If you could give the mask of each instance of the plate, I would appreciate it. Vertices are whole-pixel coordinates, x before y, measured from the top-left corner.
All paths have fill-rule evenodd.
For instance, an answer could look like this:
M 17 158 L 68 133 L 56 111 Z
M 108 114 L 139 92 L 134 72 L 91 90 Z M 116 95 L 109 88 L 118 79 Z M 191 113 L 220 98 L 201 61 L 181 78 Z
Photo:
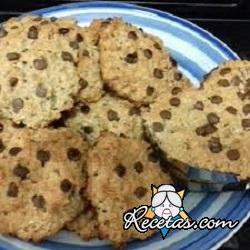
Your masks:
M 206 31 L 187 21 L 170 14 L 156 10 L 123 3 L 93 2 L 89 3 L 77 3 L 57 6 L 32 12 L 47 17 L 73 17 L 83 26 L 87 25 L 94 19 L 112 17 L 121 17 L 125 20 L 133 24 L 142 28 L 146 31 L 160 37 L 171 51 L 172 55 L 178 62 L 183 73 L 189 77 L 195 85 L 199 84 L 205 74 L 218 65 L 226 60 L 239 58 L 236 54 L 222 42 Z M 185 210 L 190 214 L 192 218 L 197 220 L 203 217 L 219 218 L 223 219 L 240 220 L 239 225 L 233 230 L 228 229 L 202 230 L 189 230 L 171 231 L 169 235 L 163 241 L 159 233 L 145 241 L 133 241 L 128 244 L 127 249 L 154 250 L 166 249 L 170 250 L 217 249 L 233 235 L 243 224 L 250 216 L 250 194 L 246 192 L 196 193 L 189 192 L 184 201 Z M 56 236 L 42 243 L 37 245 L 21 241 L 15 238 L 0 236 L 0 250 L 62 250 L 111 249 L 110 243 L 96 240 L 88 242 L 83 242 L 74 234 L 63 231 Z

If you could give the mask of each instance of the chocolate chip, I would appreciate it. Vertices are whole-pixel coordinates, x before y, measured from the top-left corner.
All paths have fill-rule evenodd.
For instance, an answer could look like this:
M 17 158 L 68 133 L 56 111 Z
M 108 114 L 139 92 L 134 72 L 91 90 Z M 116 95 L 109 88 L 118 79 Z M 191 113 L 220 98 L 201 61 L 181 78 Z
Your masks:
M 156 42 L 155 41 L 154 46 L 155 48 L 159 50 L 161 50 L 162 49 L 160 44 Z
M 111 121 L 119 121 L 120 119 L 117 112 L 113 110 L 109 109 L 111 110 L 108 110 L 107 115 L 108 120 Z
M 138 187 L 134 192 L 135 196 L 140 199 L 142 198 L 146 195 L 147 191 L 147 189 L 143 187 Z
M 1 133 L 4 129 L 4 127 L 2 123 L 0 123 L 0 131 Z
M 181 91 L 182 93 L 182 89 L 179 87 L 174 87 L 171 92 L 173 96 L 174 95 L 178 95 Z
M 171 113 L 171 112 L 167 110 L 163 110 L 161 111 L 160 112 L 160 117 L 163 119 L 167 119 L 167 120 L 171 119 L 172 114 Z
M 235 115 L 236 113 L 237 115 L 237 109 L 232 106 L 230 106 L 226 108 L 226 112 L 227 111 L 230 113 Z
M 226 79 L 220 79 L 217 83 L 219 86 L 224 87 L 229 87 L 230 86 L 230 82 Z
M 101 24 L 101 28 L 105 28 L 109 26 L 111 22 L 109 21 L 111 20 L 104 20 L 106 21 L 102 21 Z
M 38 22 L 42 21 L 42 17 L 40 16 L 36 16 L 38 17 L 33 18 L 33 21 Z
M 69 46 L 73 49 L 77 49 L 75 50 L 79 49 L 79 45 L 78 42 L 74 41 L 70 41 L 69 44 Z
M 250 112 L 250 104 L 247 104 L 243 106 L 242 110 L 245 115 L 248 115 Z
M 32 202 L 35 207 L 40 209 L 45 208 L 46 202 L 43 196 L 41 195 L 34 195 L 31 200 L 32 200 Z
M 179 98 L 175 97 L 174 97 L 170 99 L 169 102 L 171 106 L 176 106 L 176 107 L 180 105 L 181 102 Z
M 182 73 L 178 72 L 177 71 L 174 75 L 174 79 L 177 81 L 180 81 L 181 80 L 183 76 Z
M 81 158 L 81 153 L 78 149 L 74 148 L 69 148 L 67 152 L 67 156 L 69 160 L 74 161 L 79 161 Z
M 79 86 L 80 84 L 81 89 L 84 89 L 88 87 L 88 82 L 84 79 L 81 78 L 79 81 Z
M 43 150 L 39 150 L 38 152 L 37 150 L 37 156 L 36 154 L 37 159 L 41 162 L 42 166 L 45 166 L 46 162 L 48 162 L 50 159 L 50 152 L 48 151 Z
M 9 185 L 7 192 L 7 196 L 12 197 L 13 197 L 13 198 L 18 196 L 18 194 L 19 190 L 17 185 L 15 184 L 17 183 L 11 182 Z
M 18 78 L 14 77 L 11 77 L 9 80 L 10 85 L 11 87 L 15 87 L 16 86 L 18 82 Z
M 139 107 L 131 107 L 129 111 L 129 114 L 130 116 L 135 115 L 140 115 L 141 113 L 141 111 Z
M 242 100 L 249 99 L 250 99 L 250 90 L 245 90 L 245 92 L 241 93 L 242 92 L 237 92 L 238 97 Z
M 144 168 L 143 164 L 139 161 L 137 161 L 134 165 L 134 169 L 135 169 L 138 174 L 139 172 L 139 174 L 143 172 L 143 168 Z
M 48 66 L 47 62 L 45 58 L 40 58 L 42 59 L 36 59 L 33 61 L 33 65 L 35 69 L 39 70 L 43 70 L 47 68 Z
M 61 181 L 60 186 L 61 190 L 66 193 L 69 192 L 72 187 L 72 183 L 67 179 L 63 179 L 65 180 Z
M 237 95 L 241 100 L 245 100 L 246 97 L 244 93 L 238 92 L 237 91 Z
M 213 137 L 208 141 L 208 146 L 211 152 L 216 153 L 218 153 L 222 151 L 222 144 L 220 142 L 219 138 Z
M 15 128 L 20 129 L 26 127 L 24 126 L 26 125 L 21 122 L 18 124 L 14 122 L 12 122 L 12 127 Z
M 213 125 L 214 124 L 215 124 L 219 123 L 220 119 L 216 113 L 211 112 L 211 113 L 208 114 L 207 117 L 208 122 Z
M 47 89 L 40 84 L 39 84 L 36 89 L 36 96 L 40 97 L 41 98 L 45 98 L 47 95 Z
M 0 139 L 0 153 L 2 153 L 5 149 L 6 148 L 4 144 L 3 143 L 2 139 Z
M 80 108 L 81 112 L 85 114 L 88 114 L 90 110 L 90 107 L 86 104 L 82 104 Z
M 86 134 L 89 134 L 93 132 L 93 128 L 89 126 L 85 126 L 83 129 Z
M 143 52 L 144 56 L 148 59 L 151 59 L 153 54 L 151 50 L 149 49 L 144 49 Z
M 62 27 L 64 28 L 59 28 L 58 32 L 60 32 L 58 33 L 64 35 L 68 33 L 69 33 L 69 29 L 67 28 Z
M 152 127 L 155 132 L 162 132 L 164 129 L 163 124 L 159 122 L 153 122 Z
M 8 52 L 10 53 L 6 53 L 8 54 L 6 55 L 8 60 L 11 61 L 18 60 L 20 58 L 20 54 L 16 52 Z
M 133 40 L 137 40 L 138 37 L 135 31 L 129 31 L 128 34 L 128 38 Z
M 114 170 L 118 176 L 119 177 L 121 178 L 124 177 L 125 173 L 126 175 L 126 168 L 121 164 L 117 165 L 114 169 Z
M 79 33 L 76 35 L 76 41 L 79 43 L 83 42 L 84 40 L 83 36 Z
M 220 70 L 220 75 L 224 76 L 225 75 L 230 73 L 231 71 L 231 69 L 229 68 L 224 68 Z
M 22 179 L 23 180 L 27 178 L 27 176 L 30 172 L 28 168 L 23 166 L 19 164 L 14 168 L 13 173 L 14 175 Z
M 7 36 L 8 32 L 2 27 L 0 29 L 0 38 L 2 38 L 6 36 Z
M 146 93 L 148 96 L 152 96 L 152 94 L 153 94 L 155 89 L 153 87 L 149 86 L 146 88 Z
M 61 54 L 61 56 L 64 61 L 68 61 L 71 62 L 73 61 L 73 57 L 72 54 L 66 51 L 63 51 Z
M 209 98 L 211 102 L 211 103 L 215 104 L 219 104 L 223 102 L 223 98 L 221 96 L 215 95 Z
M 28 35 L 27 35 L 29 39 L 37 39 L 38 37 L 38 30 L 36 26 L 31 26 L 28 31 Z
M 82 56 L 87 57 L 89 57 L 89 53 L 88 50 L 83 50 L 82 52 Z
M 232 161 L 236 161 L 236 160 L 240 159 L 240 154 L 238 150 L 236 149 L 232 149 L 228 151 L 227 150 L 226 156 L 227 154 L 228 159 Z
M 155 68 L 153 72 L 153 74 L 155 78 L 162 79 L 164 76 L 163 71 L 161 69 Z
M 242 119 L 242 126 L 245 130 L 246 129 L 250 128 L 250 119 Z
M 55 17 L 51 17 L 50 20 L 51 22 L 55 22 L 59 19 Z
M 148 160 L 154 163 L 156 163 L 158 161 L 158 157 L 157 156 L 154 152 L 150 152 L 148 156 Z
M 132 64 L 137 63 L 138 59 L 138 57 L 137 52 L 133 52 L 135 53 L 131 53 L 126 56 L 125 61 L 130 64 Z
M 18 113 L 24 106 L 24 101 L 20 98 L 16 98 L 12 100 L 12 104 L 13 112 Z
M 204 125 L 200 127 L 199 126 L 196 130 L 196 134 L 199 136 L 203 136 L 204 137 L 208 136 L 208 135 L 213 133 L 217 131 L 217 128 L 211 124 L 207 124 L 205 125 Z
M 177 62 L 174 58 L 170 57 L 170 61 L 173 67 L 177 67 L 178 63 Z
M 12 156 L 17 156 L 22 150 L 22 148 L 18 147 L 14 147 L 9 150 L 9 154 Z
M 239 76 L 234 76 L 231 81 L 231 84 L 234 86 L 239 86 L 242 81 Z
M 193 105 L 194 109 L 195 109 L 203 111 L 204 110 L 204 106 L 203 102 L 199 101 L 198 101 Z

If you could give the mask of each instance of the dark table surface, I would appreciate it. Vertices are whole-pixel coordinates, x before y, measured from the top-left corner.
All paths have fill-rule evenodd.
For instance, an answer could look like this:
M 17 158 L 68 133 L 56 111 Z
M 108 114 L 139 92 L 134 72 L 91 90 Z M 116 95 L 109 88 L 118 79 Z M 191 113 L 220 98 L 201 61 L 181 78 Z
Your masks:
M 171 0 L 167 1 L 161 0 L 142 0 L 140 1 L 123 1 L 139 4 L 143 6 L 155 8 L 165 11 L 167 11 L 189 20 L 197 24 L 212 33 L 230 46 L 233 50 L 239 54 L 242 59 L 250 59 L 250 0 Z M 65 0 L 22 0 L 10 0 L 6 1 L 0 1 L 0 21 L 4 21 L 13 16 L 16 16 L 29 11 L 65 3 L 74 2 L 80 2 L 73 0 L 69 1 Z M 231 238 L 220 250 L 250 250 L 250 219 L 236 235 Z

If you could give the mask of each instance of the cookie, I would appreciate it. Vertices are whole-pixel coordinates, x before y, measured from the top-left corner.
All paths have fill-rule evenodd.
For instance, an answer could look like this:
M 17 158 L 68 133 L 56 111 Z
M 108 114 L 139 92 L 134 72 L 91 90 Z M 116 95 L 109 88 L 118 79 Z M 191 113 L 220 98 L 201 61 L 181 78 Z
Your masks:
M 166 92 L 172 86 L 189 85 L 188 81 L 177 69 L 177 65 L 176 61 L 172 59 L 168 51 L 165 50 L 163 43 L 161 40 L 145 33 L 141 30 L 129 24 L 123 22 L 119 19 L 115 19 L 105 24 L 105 28 L 101 29 L 99 43 L 101 70 L 104 81 L 107 87 L 108 88 L 116 93 L 120 96 L 130 100 L 139 104 L 147 104 L 152 102 L 162 93 Z
M 13 49 L 22 51 L 28 49 L 33 51 L 35 50 L 50 51 L 62 53 L 66 60 L 71 60 L 77 67 L 77 72 L 79 76 L 79 88 L 78 99 L 81 100 L 91 102 L 96 101 L 101 97 L 103 85 L 100 72 L 99 59 L 99 51 L 95 43 L 96 43 L 92 29 L 85 27 L 83 28 L 78 26 L 74 20 L 66 19 L 44 18 L 32 16 L 26 16 L 28 17 L 17 18 L 13 18 L 3 24 L 3 26 L 0 32 L 0 50 L 13 50 Z
M 119 246 L 131 239 L 145 239 L 154 233 L 152 231 L 142 234 L 132 228 L 128 230 L 123 230 L 123 213 L 133 208 L 142 205 L 151 205 L 151 184 L 158 185 L 171 182 L 170 178 L 166 173 L 162 171 L 158 164 L 152 156 L 152 151 L 149 144 L 145 142 L 132 139 L 118 137 L 113 134 L 107 133 L 101 136 L 96 146 L 89 152 L 88 163 L 88 173 L 89 177 L 87 191 L 88 196 L 97 212 L 97 216 L 99 235 L 100 239 L 107 239 L 112 241 L 115 246 Z
M 151 140 L 156 143 L 170 161 L 174 162 L 177 167 L 181 165 L 194 167 L 212 171 L 232 173 L 240 179 L 248 179 L 250 175 L 248 151 L 250 143 L 249 139 L 250 123 L 250 102 L 247 96 L 248 80 L 248 76 L 240 73 L 248 71 L 248 65 L 243 68 L 235 69 L 230 73 L 230 80 L 228 86 L 222 86 L 217 82 L 225 81 L 225 76 L 219 76 L 221 73 L 221 68 L 213 72 L 201 89 L 191 89 L 180 92 L 176 95 L 172 94 L 166 94 L 160 97 L 155 104 L 151 105 L 150 111 L 143 114 L 144 124 Z M 234 83 L 234 78 L 241 75 L 241 81 L 240 85 Z M 247 97 L 243 98 L 239 94 L 240 90 Z
M 101 133 L 101 132 L 108 131 L 112 132 L 120 136 L 123 136 L 131 138 L 142 138 L 143 134 L 142 124 L 140 115 L 140 110 L 127 101 L 119 99 L 110 95 L 106 95 L 97 102 L 89 104 L 85 103 L 79 104 L 75 109 L 68 120 L 66 120 L 66 126 L 79 132 L 92 144 L 96 142 Z
M 1 81 L 0 102 L 0 109 L 3 117 L 11 119 L 17 123 L 22 123 L 32 128 L 43 127 L 47 125 L 54 120 L 60 118 L 62 110 L 70 109 L 74 103 L 74 96 L 78 93 L 79 87 L 79 80 L 76 67 L 70 58 L 62 52 L 42 51 L 31 51 L 33 50 L 18 51 L 13 48 L 9 51 L 0 51 L 1 56 L 0 61 L 2 68 L 0 74 Z
M 53 235 L 63 228 L 65 224 L 74 219 L 82 209 L 84 202 L 80 194 L 86 187 L 86 166 L 87 144 L 80 139 L 79 135 L 67 129 L 52 130 L 46 129 L 40 129 L 36 131 L 30 129 L 24 128 L 13 127 L 11 122 L 1 121 L 2 130 L 0 135 L 1 141 L 0 166 L 0 185 L 1 189 L 0 200 L 0 217 L 1 221 L 0 228 L 0 233 L 13 235 L 24 240 L 39 241 Z

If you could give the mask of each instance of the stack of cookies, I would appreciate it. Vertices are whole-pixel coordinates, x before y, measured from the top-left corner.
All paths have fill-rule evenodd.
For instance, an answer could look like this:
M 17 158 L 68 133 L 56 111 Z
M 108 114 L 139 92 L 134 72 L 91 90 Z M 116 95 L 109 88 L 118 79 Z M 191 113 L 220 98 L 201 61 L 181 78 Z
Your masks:
M 178 71 L 175 63 L 163 48 L 163 44 L 159 39 L 146 34 L 142 31 L 119 20 L 95 21 L 89 27 L 81 28 L 74 21 L 53 18 L 49 19 L 38 17 L 24 17 L 20 19 L 12 19 L 3 24 L 0 31 L 0 59 L 2 64 L 0 90 L 0 185 L 2 191 L 0 197 L 0 233 L 13 235 L 25 240 L 40 241 L 53 235 L 63 228 L 67 228 L 78 233 L 84 240 L 96 237 L 110 240 L 117 246 L 133 238 L 147 238 L 150 234 L 142 235 L 135 230 L 124 231 L 122 225 L 122 215 L 128 209 L 144 204 L 150 204 L 151 184 L 171 183 L 168 173 L 163 173 L 149 143 L 144 141 L 144 132 L 141 111 L 150 103 L 154 102 L 161 93 L 177 85 L 185 84 L 185 80 Z
M 168 172 L 154 150 L 159 148 L 166 159 L 176 166 L 183 168 L 190 165 L 200 168 L 234 173 L 242 179 L 250 177 L 247 152 L 249 142 L 247 138 L 250 127 L 249 113 L 250 67 L 249 62 L 231 62 L 212 72 L 205 81 L 201 89 L 193 89 L 189 80 L 178 71 L 176 62 L 165 48 L 161 40 L 119 19 L 97 20 L 92 22 L 89 27 L 79 27 L 74 21 L 54 18 L 46 19 L 39 17 L 24 17 L 20 19 L 11 19 L 2 25 L 0 32 L 0 59 L 2 67 L 0 75 L 0 186 L 2 191 L 0 195 L 0 233 L 13 235 L 25 240 L 40 241 L 53 235 L 64 228 L 76 232 L 85 240 L 96 238 L 111 240 L 115 246 L 120 246 L 132 239 L 144 239 L 153 233 L 140 234 L 135 229 L 123 230 L 123 213 L 134 207 L 151 204 L 151 184 L 157 185 L 173 183 Z

